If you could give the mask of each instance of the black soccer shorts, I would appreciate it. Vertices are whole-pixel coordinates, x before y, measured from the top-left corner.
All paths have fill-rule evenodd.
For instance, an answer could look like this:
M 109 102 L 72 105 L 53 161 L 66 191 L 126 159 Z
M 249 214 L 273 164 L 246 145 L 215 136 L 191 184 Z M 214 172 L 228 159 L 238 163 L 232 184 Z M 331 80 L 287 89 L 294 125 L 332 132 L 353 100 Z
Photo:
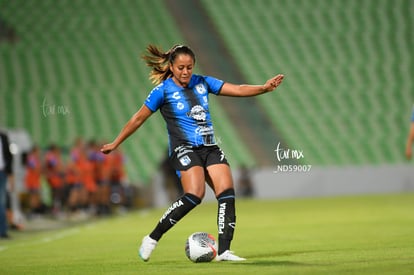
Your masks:
M 185 171 L 192 167 L 196 166 L 200 166 L 206 168 L 211 165 L 218 164 L 224 164 L 229 165 L 229 164 L 224 153 L 217 145 L 209 146 L 203 146 L 195 147 L 183 145 L 174 149 L 170 157 L 170 162 L 173 167 L 176 171 Z

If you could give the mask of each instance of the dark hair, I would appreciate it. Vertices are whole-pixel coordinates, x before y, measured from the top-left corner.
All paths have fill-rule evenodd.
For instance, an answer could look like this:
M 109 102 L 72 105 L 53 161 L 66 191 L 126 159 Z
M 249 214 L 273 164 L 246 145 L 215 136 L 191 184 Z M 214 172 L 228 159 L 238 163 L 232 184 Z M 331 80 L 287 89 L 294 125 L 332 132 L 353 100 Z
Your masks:
M 183 54 L 190 55 L 195 62 L 195 55 L 193 51 L 187 46 L 183 45 L 175 45 L 165 53 L 158 47 L 151 44 L 146 47 L 147 53 L 141 57 L 145 60 L 147 66 L 151 67 L 152 69 L 149 75 L 150 80 L 156 85 L 167 79 L 173 75 L 170 69 L 170 64 L 172 64 L 175 60 L 178 55 Z

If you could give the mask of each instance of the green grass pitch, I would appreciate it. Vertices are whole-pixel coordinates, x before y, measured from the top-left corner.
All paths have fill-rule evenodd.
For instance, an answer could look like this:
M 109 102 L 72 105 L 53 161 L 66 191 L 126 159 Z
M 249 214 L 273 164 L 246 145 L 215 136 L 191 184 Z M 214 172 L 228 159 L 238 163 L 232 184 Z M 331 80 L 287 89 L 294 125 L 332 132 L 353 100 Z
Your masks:
M 205 231 L 216 234 L 216 203 L 203 203 L 175 226 L 161 241 L 148 262 L 141 261 L 137 254 L 137 248 L 143 236 L 152 229 L 165 209 L 160 209 L 132 212 L 127 215 L 80 224 L 63 229 L 39 232 L 15 232 L 11 241 L 0 241 L 0 274 L 414 274 L 414 194 L 397 194 L 368 196 L 279 200 L 275 201 L 237 200 L 237 228 L 232 247 L 236 254 L 249 259 L 242 263 L 217 262 L 194 264 L 185 257 L 184 247 L 187 236 L 196 231 Z

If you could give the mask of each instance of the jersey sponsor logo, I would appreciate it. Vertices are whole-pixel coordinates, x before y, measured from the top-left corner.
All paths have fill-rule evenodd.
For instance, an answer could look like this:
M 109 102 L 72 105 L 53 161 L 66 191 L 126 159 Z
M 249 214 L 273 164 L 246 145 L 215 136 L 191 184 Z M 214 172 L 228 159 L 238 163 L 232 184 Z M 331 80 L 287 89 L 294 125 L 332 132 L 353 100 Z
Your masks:
M 196 128 L 195 132 L 196 136 L 196 140 L 197 138 L 201 138 L 201 140 L 202 144 L 208 146 L 215 145 L 217 144 L 215 138 L 214 134 L 214 130 L 212 126 L 210 126 L 200 125 L 200 126 Z M 198 140 L 194 141 L 197 142 L 197 141 Z
M 207 91 L 205 87 L 201 82 L 199 85 L 198 83 L 195 87 L 196 91 L 200 94 L 205 94 Z
M 206 119 L 206 111 L 201 105 L 197 105 L 193 107 L 189 113 L 186 114 L 190 117 L 198 121 L 205 121 Z

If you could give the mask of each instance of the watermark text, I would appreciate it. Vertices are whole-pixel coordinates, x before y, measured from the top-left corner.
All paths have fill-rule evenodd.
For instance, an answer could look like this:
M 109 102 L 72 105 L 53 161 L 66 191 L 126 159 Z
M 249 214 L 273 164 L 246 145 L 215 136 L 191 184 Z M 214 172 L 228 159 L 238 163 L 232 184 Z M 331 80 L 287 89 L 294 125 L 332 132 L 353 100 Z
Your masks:
M 284 148 L 282 147 L 280 141 L 277 145 L 275 150 L 277 163 L 276 168 L 273 173 L 286 172 L 309 172 L 313 166 L 309 164 L 282 164 L 283 161 L 289 161 L 289 160 L 294 162 L 305 158 L 304 151 L 302 150 L 296 149 Z
M 45 97 L 41 106 L 42 112 L 42 113 L 44 117 L 56 115 L 63 116 L 69 115 L 70 113 L 69 107 L 65 105 L 61 105 L 51 104 L 49 102 L 48 103 L 46 98 Z

